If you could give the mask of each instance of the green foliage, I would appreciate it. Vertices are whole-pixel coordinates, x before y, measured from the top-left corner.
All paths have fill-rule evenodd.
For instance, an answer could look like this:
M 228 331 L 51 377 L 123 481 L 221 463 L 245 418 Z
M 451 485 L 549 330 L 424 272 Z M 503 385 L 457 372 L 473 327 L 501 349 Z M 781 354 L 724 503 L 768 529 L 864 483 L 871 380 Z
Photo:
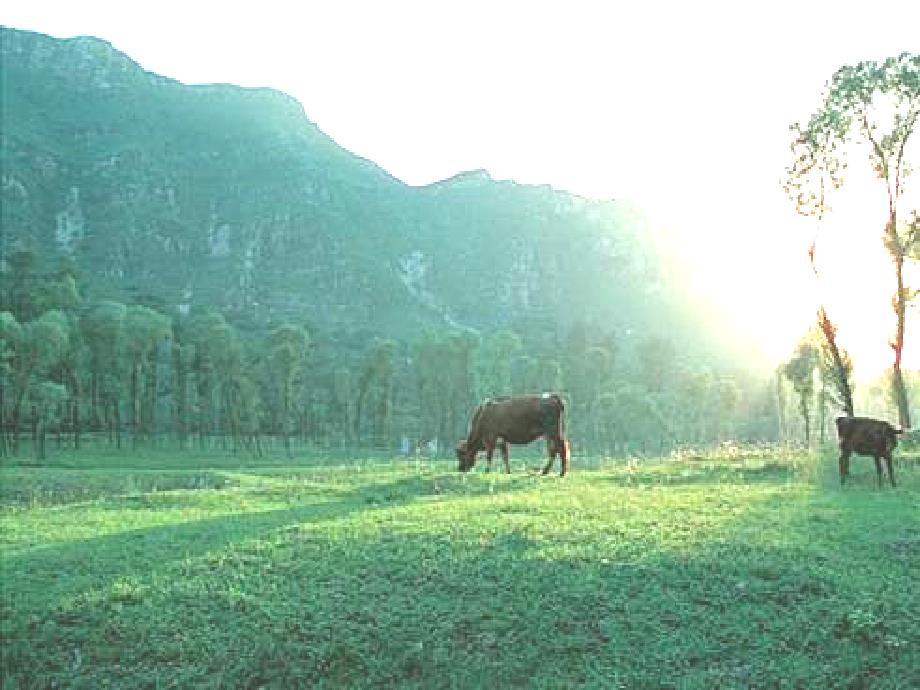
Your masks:
M 362 371 L 357 384 L 355 424 L 355 437 L 361 440 L 365 426 L 370 428 L 374 446 L 386 446 L 392 401 L 392 393 L 396 350 L 397 346 L 394 340 L 383 338 L 375 338 L 366 353 Z M 365 414 L 369 407 L 371 414 Z
M 4 68 L 4 176 L 0 254 L 24 253 L 8 278 L 14 282 L 13 304 L 0 304 L 24 322 L 47 308 L 69 308 L 37 297 L 33 280 L 64 259 L 88 297 L 143 304 L 170 316 L 178 309 L 218 310 L 241 331 L 267 333 L 284 323 L 306 324 L 314 340 L 360 337 L 347 354 L 357 358 L 372 337 L 385 337 L 407 346 L 425 329 L 513 330 L 534 343 L 540 355 L 577 319 L 643 331 L 660 318 L 676 315 L 668 295 L 649 292 L 648 284 L 662 284 L 663 268 L 635 209 L 626 203 L 588 200 L 546 187 L 495 181 L 483 173 L 465 173 L 419 189 L 401 183 L 374 165 L 340 148 L 309 121 L 293 98 L 264 89 L 242 89 L 227 85 L 189 86 L 148 73 L 107 44 L 93 39 L 60 40 L 5 28 L 0 46 Z M 682 329 L 695 347 L 708 348 L 698 329 Z M 510 392 L 508 381 L 499 380 L 493 393 Z
M 783 373 L 789 379 L 797 393 L 811 395 L 814 391 L 814 375 L 818 360 L 818 352 L 813 340 L 809 335 L 800 340 L 792 357 L 783 367 Z
M 791 359 L 782 366 L 782 373 L 791 383 L 796 393 L 799 397 L 799 409 L 804 424 L 806 445 L 810 442 L 811 403 L 814 395 L 814 378 L 819 359 L 819 351 L 815 343 L 813 334 L 808 334 L 800 340 Z
M 513 392 L 512 369 L 515 358 L 520 352 L 523 346 L 521 337 L 516 333 L 507 329 L 503 329 L 487 335 L 484 339 L 482 347 L 482 355 L 479 361 L 479 383 L 484 396 L 491 397 L 502 395 L 509 395 Z
M 624 424 L 612 435 L 596 405 L 600 397 L 621 390 L 645 392 L 651 428 L 664 419 L 663 443 L 716 441 L 732 429 L 760 439 L 776 433 L 771 420 L 745 423 L 743 405 L 726 412 L 715 382 L 703 400 L 688 399 L 677 380 L 686 372 L 711 371 L 715 381 L 733 377 L 747 402 L 753 383 L 734 371 L 688 318 L 642 218 L 628 203 L 586 200 L 552 189 L 491 180 L 485 172 L 465 173 L 423 188 L 411 188 L 337 146 L 306 119 L 298 104 L 280 93 L 221 85 L 190 87 L 148 74 L 110 46 L 94 39 L 62 40 L 3 28 L 4 108 L 2 215 L 0 301 L 5 331 L 0 387 L 4 424 L 0 452 L 30 430 L 21 413 L 31 387 L 45 382 L 65 386 L 69 395 L 55 410 L 54 425 L 60 445 L 78 447 L 83 435 L 105 433 L 114 447 L 130 431 L 133 448 L 166 440 L 258 455 L 282 436 L 286 447 L 371 445 L 386 449 L 437 437 L 442 449 L 465 433 L 474 406 L 486 396 L 554 390 L 565 396 L 569 434 L 581 448 L 648 442 L 645 426 Z M 29 363 L 22 339 L 47 312 L 63 312 L 69 331 L 66 345 Z
M 824 198 L 814 191 L 805 191 L 817 180 L 827 179 L 835 189 L 844 184 L 848 157 L 858 152 L 866 155 L 875 173 L 888 184 L 891 204 L 896 204 L 900 186 L 910 169 L 904 156 L 907 142 L 914 132 L 920 112 L 920 55 L 902 54 L 880 62 L 865 61 L 853 66 L 842 66 L 833 76 L 826 91 L 822 105 L 805 125 L 797 124 L 792 127 L 795 162 L 788 170 L 787 190 L 796 202 L 800 211 L 810 215 L 824 211 Z M 866 144 L 858 148 L 852 145 Z
M 794 162 L 787 170 L 786 190 L 800 213 L 822 217 L 828 208 L 826 196 L 829 191 L 843 187 L 848 160 L 854 156 L 864 157 L 875 174 L 884 182 L 887 193 L 887 220 L 882 235 L 884 244 L 892 258 L 895 286 L 892 304 L 896 316 L 895 335 L 891 342 L 894 352 L 892 381 L 902 428 L 910 428 L 909 402 L 900 367 L 905 332 L 906 306 L 913 293 L 904 283 L 903 266 L 916 241 L 917 223 L 904 223 L 899 216 L 905 182 L 914 167 L 909 159 L 908 142 L 914 134 L 920 115 L 920 55 L 904 53 L 880 62 L 866 61 L 837 70 L 828 84 L 821 106 L 806 123 L 793 125 L 792 149 Z M 907 211 L 916 219 L 917 208 Z M 813 267 L 815 246 L 812 250 Z
M 120 387 L 120 371 L 124 349 L 124 324 L 127 308 L 124 304 L 113 301 L 101 301 L 89 307 L 80 321 L 80 327 L 91 354 L 90 365 L 92 373 L 98 379 L 100 388 L 104 395 L 116 396 Z
M 12 312 L 0 312 L 0 366 L 3 372 L 7 372 L 10 366 L 10 362 L 15 355 L 16 350 L 20 345 L 20 341 L 22 337 L 22 329 Z

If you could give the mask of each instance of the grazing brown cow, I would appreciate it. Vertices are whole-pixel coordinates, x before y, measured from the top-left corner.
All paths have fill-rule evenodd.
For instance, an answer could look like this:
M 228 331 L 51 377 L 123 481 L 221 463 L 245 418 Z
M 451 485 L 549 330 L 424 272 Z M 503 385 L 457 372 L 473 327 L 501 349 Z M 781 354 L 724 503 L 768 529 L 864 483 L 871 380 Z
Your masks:
M 882 470 L 880 458 L 885 458 L 891 487 L 895 486 L 892 465 L 892 452 L 897 444 L 897 435 L 904 433 L 885 421 L 864 417 L 849 417 L 843 416 L 836 419 L 836 424 L 841 454 L 839 460 L 840 481 L 843 485 L 849 473 L 849 459 L 852 453 L 873 457 L 876 465 L 878 485 L 880 489 L 882 482 Z
M 460 442 L 457 449 L 460 471 L 468 471 L 474 466 L 478 452 L 485 450 L 490 470 L 494 451 L 497 445 L 501 447 L 506 472 L 510 474 L 508 444 L 527 444 L 540 437 L 545 437 L 548 443 L 549 461 L 542 471 L 547 475 L 557 454 L 560 458 L 561 464 L 560 476 L 564 476 L 568 468 L 570 454 L 568 441 L 564 437 L 564 404 L 557 394 L 545 393 L 541 395 L 529 395 L 488 399 L 478 406 L 473 416 L 468 438 Z

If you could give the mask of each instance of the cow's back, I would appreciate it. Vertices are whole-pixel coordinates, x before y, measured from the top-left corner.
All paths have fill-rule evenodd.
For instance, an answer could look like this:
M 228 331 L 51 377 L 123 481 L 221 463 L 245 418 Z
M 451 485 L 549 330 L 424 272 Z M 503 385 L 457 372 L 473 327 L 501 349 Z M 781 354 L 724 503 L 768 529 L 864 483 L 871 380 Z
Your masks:
M 485 401 L 477 412 L 477 430 L 482 436 L 491 438 L 500 437 L 513 444 L 528 443 L 541 435 L 554 436 L 561 435 L 560 420 L 562 412 L 562 402 L 558 395 L 552 394 L 498 398 Z
M 841 451 L 862 454 L 888 456 L 897 445 L 897 436 L 898 432 L 892 425 L 885 421 L 864 417 L 843 417 L 835 419 Z

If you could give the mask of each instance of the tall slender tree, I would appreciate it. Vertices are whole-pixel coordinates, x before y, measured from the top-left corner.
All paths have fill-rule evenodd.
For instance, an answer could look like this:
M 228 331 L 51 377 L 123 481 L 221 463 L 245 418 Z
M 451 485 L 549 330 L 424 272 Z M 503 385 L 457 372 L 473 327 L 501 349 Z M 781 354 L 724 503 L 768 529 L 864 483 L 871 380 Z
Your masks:
M 15 434 L 12 425 L 12 413 L 7 410 L 14 386 L 14 374 L 18 351 L 21 346 L 22 328 L 15 316 L 10 311 L 1 311 L 0 316 L 0 457 L 14 452 Z
M 811 406 L 814 395 L 814 376 L 818 361 L 818 352 L 810 336 L 805 336 L 799 342 L 791 359 L 783 365 L 783 374 L 789 380 L 799 397 L 799 410 L 802 417 L 804 428 L 805 443 L 809 445 L 811 438 Z
M 272 367 L 280 390 L 277 426 L 284 442 L 286 452 L 290 455 L 290 420 L 292 415 L 295 381 L 303 370 L 309 340 L 305 331 L 299 327 L 288 324 L 279 327 L 272 331 L 270 338 L 270 356 Z
M 375 338 L 365 356 L 365 361 L 357 385 L 355 412 L 355 438 L 360 442 L 362 438 L 362 426 L 365 422 L 366 403 L 376 393 L 376 400 L 371 417 L 371 425 L 375 443 L 383 444 L 390 415 L 396 345 L 394 340 L 383 338 Z
M 126 310 L 124 325 L 126 354 L 130 371 L 129 377 L 130 385 L 132 440 L 135 447 L 141 434 L 151 431 L 143 429 L 141 405 L 147 370 L 150 366 L 151 353 L 155 351 L 159 342 L 171 334 L 171 324 L 167 317 L 149 308 L 139 305 L 129 305 Z
M 479 379 L 485 396 L 507 395 L 512 393 L 512 365 L 514 358 L 523 348 L 522 340 L 518 334 L 509 330 L 500 330 L 485 338 L 481 351 Z
M 102 301 L 92 305 L 82 316 L 80 322 L 81 330 L 90 352 L 90 394 L 93 426 L 97 428 L 104 427 L 108 430 L 111 438 L 115 438 L 120 444 L 120 434 L 119 411 L 122 382 L 121 371 L 123 367 L 125 305 L 119 302 L 109 301 Z
M 854 416 L 854 408 L 852 386 L 852 374 L 853 366 L 849 354 L 838 346 L 836 338 L 837 328 L 822 307 L 817 314 L 817 323 L 820 333 L 819 364 L 822 380 L 827 384 L 828 394 L 833 402 L 841 408 L 847 416 Z
M 907 394 L 901 369 L 907 305 L 913 294 L 905 285 L 903 267 L 916 241 L 917 224 L 901 222 L 899 204 L 902 200 L 905 180 L 911 170 L 909 154 L 917 148 L 908 148 L 920 117 L 920 55 L 905 53 L 880 62 L 868 61 L 840 68 L 829 82 L 822 104 L 806 124 L 792 125 L 794 162 L 788 169 L 786 187 L 801 213 L 813 214 L 818 206 L 824 208 L 825 179 L 836 188 L 842 187 L 848 158 L 857 154 L 864 155 L 872 170 L 884 184 L 887 195 L 887 220 L 882 234 L 885 247 L 891 257 L 895 284 L 892 306 L 895 314 L 895 331 L 890 342 L 894 355 L 891 373 L 892 386 L 902 428 L 910 428 L 910 415 Z
M 16 330 L 13 319 L 6 318 L 3 325 L 4 333 L 15 337 L 7 342 L 12 345 L 12 398 L 5 426 L 12 431 L 13 453 L 17 448 L 18 432 L 24 403 L 32 392 L 45 381 L 47 372 L 58 364 L 66 349 L 69 336 L 69 323 L 66 315 L 57 310 L 50 310 Z

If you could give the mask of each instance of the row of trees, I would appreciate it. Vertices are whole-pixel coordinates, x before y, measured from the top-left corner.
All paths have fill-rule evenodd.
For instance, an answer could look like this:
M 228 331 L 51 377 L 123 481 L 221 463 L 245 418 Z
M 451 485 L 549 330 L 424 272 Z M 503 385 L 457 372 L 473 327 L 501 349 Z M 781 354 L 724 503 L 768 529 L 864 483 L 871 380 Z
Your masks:
M 864 382 L 857 388 L 852 381 L 852 362 L 845 351 L 839 352 L 840 364 L 836 360 L 831 343 L 835 343 L 834 334 L 829 338 L 817 327 L 803 336 L 798 342 L 790 359 L 779 366 L 776 373 L 777 410 L 779 415 L 780 439 L 793 441 L 802 440 L 808 445 L 815 443 L 820 445 L 835 438 L 833 420 L 842 414 L 853 415 L 856 409 L 862 415 L 890 419 L 897 414 L 898 403 L 888 371 L 875 380 Z M 904 371 L 903 377 L 907 385 L 909 409 L 916 410 L 919 403 L 917 393 L 920 389 L 920 371 Z
M 261 377 L 253 374 L 251 355 L 236 329 L 218 313 L 207 312 L 174 319 L 149 306 L 106 300 L 82 303 L 73 271 L 65 269 L 51 276 L 35 271 L 38 258 L 22 251 L 9 259 L 10 270 L 4 273 L 3 309 L 0 313 L 0 406 L 3 428 L 0 451 L 17 453 L 22 430 L 29 427 L 37 454 L 44 455 L 46 431 L 55 429 L 60 443 L 64 428 L 77 448 L 85 432 L 104 432 L 115 445 L 122 446 L 122 431 L 129 430 L 134 446 L 167 429 L 184 445 L 195 435 L 203 443 L 214 434 L 231 439 L 234 444 L 251 444 L 266 430 L 287 440 L 292 412 L 292 386 L 303 365 L 309 339 L 302 329 L 285 325 L 272 332 L 259 353 L 267 356 Z
M 769 384 L 719 374 L 704 366 L 694 365 L 665 338 L 649 336 L 622 342 L 585 324 L 576 324 L 562 341 L 538 348 L 510 329 L 484 335 L 464 330 L 427 331 L 410 344 L 377 337 L 363 347 L 350 347 L 291 323 L 263 331 L 242 331 L 215 310 L 168 314 L 162 305 L 81 299 L 74 272 L 66 267 L 52 274 L 39 272 L 39 258 L 26 252 L 11 256 L 2 275 L 0 314 L 0 449 L 5 455 L 26 452 L 21 439 L 32 437 L 29 452 L 45 455 L 49 433 L 59 447 L 80 447 L 88 436 L 125 448 L 172 438 L 180 447 L 222 447 L 259 453 L 271 442 L 292 453 L 292 443 L 393 448 L 437 438 L 444 450 L 465 434 L 471 410 L 482 397 L 545 390 L 561 390 L 567 398 L 569 432 L 579 446 L 602 451 L 626 448 L 654 450 L 676 442 L 700 443 L 735 436 L 766 439 L 777 437 L 776 410 Z

